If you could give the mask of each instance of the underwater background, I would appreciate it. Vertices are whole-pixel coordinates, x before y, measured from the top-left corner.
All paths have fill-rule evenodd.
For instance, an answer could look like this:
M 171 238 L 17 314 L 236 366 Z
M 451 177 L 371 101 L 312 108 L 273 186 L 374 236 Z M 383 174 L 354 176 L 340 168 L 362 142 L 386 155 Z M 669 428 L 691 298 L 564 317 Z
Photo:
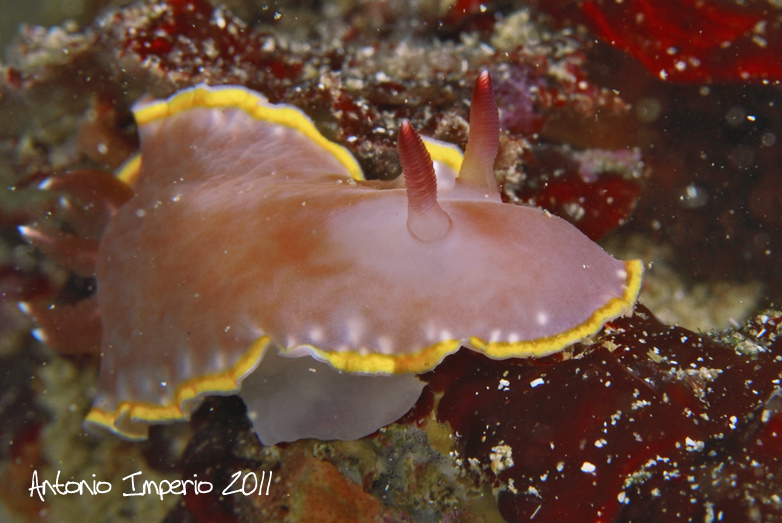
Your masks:
M 0 516 L 3 521 L 256 521 L 658 521 L 667 519 L 773 521 L 782 517 L 782 371 L 780 250 L 782 246 L 781 115 L 782 37 L 779 8 L 774 2 L 605 0 L 509 1 L 342 1 L 266 2 L 187 0 L 126 2 L 41 0 L 22 4 L 0 0 L 0 337 Z M 399 175 L 395 130 L 404 117 L 424 134 L 465 147 L 472 82 L 482 68 L 491 71 L 503 129 L 495 169 L 507 205 L 536 205 L 568 220 L 619 259 L 642 258 L 647 267 L 636 314 L 609 322 L 600 333 L 559 354 L 540 359 L 494 361 L 462 349 L 423 378 L 428 384 L 414 409 L 397 422 L 357 442 L 300 441 L 266 448 L 258 442 L 238 397 L 209 397 L 189 422 L 153 427 L 148 442 L 132 443 L 82 429 L 94 393 L 99 360 L 96 354 L 61 354 L 39 340 L 35 328 L 95 294 L 95 278 L 73 268 L 79 238 L 97 242 L 104 224 L 94 216 L 88 186 L 79 197 L 39 187 L 52 176 L 118 169 L 139 147 L 130 106 L 144 96 L 162 98 L 196 83 L 243 85 L 306 111 L 324 135 L 349 149 L 369 178 L 390 179 Z M 135 472 L 157 484 L 194 478 L 215 486 L 211 493 L 122 496 Z M 112 492 L 37 496 L 30 488 L 34 470 L 40 480 L 104 481 Z M 238 477 L 273 478 L 264 493 L 220 495 Z M 27 242 L 19 227 L 48 231 L 51 242 Z M 42 312 L 36 324 L 18 303 Z M 54 325 L 65 335 L 68 322 Z

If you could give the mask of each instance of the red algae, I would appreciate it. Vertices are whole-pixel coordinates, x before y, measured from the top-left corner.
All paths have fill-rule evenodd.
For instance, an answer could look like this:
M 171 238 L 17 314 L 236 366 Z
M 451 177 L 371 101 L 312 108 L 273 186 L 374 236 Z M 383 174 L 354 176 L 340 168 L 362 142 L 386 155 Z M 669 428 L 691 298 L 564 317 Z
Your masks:
M 438 22 L 438 32 L 441 36 L 448 37 L 455 37 L 464 33 L 476 32 L 483 35 L 487 35 L 491 33 L 496 19 L 496 14 L 494 9 L 493 2 L 487 2 L 484 0 L 456 0 L 450 7 L 445 15 Z
M 782 79 L 782 70 L 777 59 L 782 43 L 782 35 L 772 7 L 734 2 L 684 0 L 673 3 L 651 2 L 647 0 L 635 0 L 619 2 L 589 0 L 581 3 L 580 7 L 591 28 L 603 40 L 639 59 L 650 72 L 664 80 L 679 82 L 764 81 Z
M 491 513 L 466 500 L 481 498 L 480 487 L 493 485 L 501 515 L 506 521 L 524 521 L 532 517 L 545 521 L 657 521 L 671 517 L 700 519 L 721 514 L 740 520 L 755 517 L 768 521 L 782 514 L 778 497 L 782 443 L 782 403 L 779 386 L 782 364 L 780 313 L 764 313 L 728 337 L 717 339 L 661 324 L 641 305 L 634 316 L 614 321 L 589 344 L 577 346 L 569 353 L 533 360 L 495 361 L 465 350 L 448 357 L 436 370 L 423 376 L 438 399 L 432 412 L 432 392 L 426 391 L 415 410 L 398 422 L 359 442 L 318 443 L 302 441 L 273 448 L 259 446 L 238 399 L 217 397 L 206 402 L 193 418 L 194 436 L 184 457 L 183 479 L 197 475 L 224 487 L 235 469 L 293 475 L 304 459 L 312 473 L 290 481 L 306 483 L 321 472 L 331 477 L 332 465 L 362 487 L 352 495 L 377 497 L 383 514 L 395 521 L 420 520 L 426 509 L 409 503 L 424 493 L 442 510 L 463 521 Z M 241 514 L 240 520 L 281 516 L 311 501 L 296 501 L 296 507 L 285 502 L 287 494 L 274 487 L 272 495 L 254 500 L 217 496 L 187 500 L 178 510 L 190 513 L 211 505 L 210 511 Z M 443 427 L 450 427 L 448 458 L 434 450 Z M 342 494 L 336 496 L 335 508 L 342 506 Z M 445 426 L 433 422 L 433 413 Z M 311 461 L 312 454 L 325 463 Z
M 708 284 L 727 279 L 744 283 L 761 283 L 767 289 L 766 302 L 779 302 L 782 287 L 773 253 L 780 250 L 782 235 L 778 183 L 779 150 L 775 145 L 781 132 L 776 92 L 779 79 L 779 8 L 769 4 L 712 1 L 665 4 L 637 1 L 629 2 L 539 2 L 539 8 L 551 14 L 553 24 L 568 27 L 576 22 L 592 29 L 596 44 L 589 47 L 588 75 L 595 83 L 615 89 L 633 108 L 629 119 L 612 119 L 599 135 L 608 144 L 622 135 L 640 149 L 652 186 L 646 187 L 625 232 L 638 232 L 658 243 L 670 244 L 675 249 L 675 265 L 691 285 Z M 585 136 L 573 137 L 571 120 L 559 125 L 552 118 L 547 129 L 548 137 L 574 145 Z M 583 14 L 586 9 L 601 22 L 599 28 Z M 668 79 L 664 80 L 659 75 L 664 68 Z M 605 147 L 594 142 L 587 147 Z M 690 37 L 697 29 L 699 38 Z
M 457 446 L 464 459 L 478 461 L 486 477 L 499 488 L 498 500 L 501 512 L 508 521 L 527 520 L 555 521 L 632 520 L 652 521 L 672 517 L 700 519 L 721 512 L 745 519 L 756 510 L 766 518 L 782 515 L 782 504 L 772 493 L 780 488 L 779 376 L 782 372 L 782 347 L 778 342 L 749 354 L 680 328 L 664 326 L 640 305 L 634 317 L 613 321 L 591 346 L 578 347 L 569 357 L 555 356 L 534 361 L 520 360 L 506 365 L 463 351 L 449 358 L 427 377 L 434 389 L 444 391 L 436 411 L 439 419 L 448 421 L 460 440 Z M 737 486 L 748 498 L 727 487 L 731 471 L 742 479 Z M 757 485 L 751 470 L 766 470 L 764 486 Z M 738 458 L 749 451 L 755 460 Z
M 160 67 L 164 73 L 196 78 L 205 69 L 222 69 L 227 72 L 238 64 L 269 73 L 279 79 L 294 79 L 300 73 L 302 65 L 300 61 L 289 61 L 284 54 L 274 47 L 274 38 L 251 30 L 244 23 L 222 7 L 215 7 L 206 0 L 171 0 L 149 14 L 144 13 L 123 36 L 125 52 L 136 54 L 140 60 Z M 220 83 L 229 83 L 238 80 L 227 77 Z
M 531 153 L 525 172 L 529 178 L 523 184 L 515 185 L 506 184 L 506 190 L 521 202 L 543 208 L 570 221 L 594 241 L 598 241 L 607 234 L 624 224 L 631 215 L 639 198 L 644 180 L 644 167 L 639 154 L 628 151 L 587 150 L 579 152 L 564 148 L 541 148 Z
M 616 2 L 605 0 L 588 0 L 574 2 L 558 1 L 534 1 L 536 7 L 550 14 L 557 25 L 568 26 L 581 23 L 606 44 L 631 55 L 641 63 L 651 75 L 666 81 L 684 83 L 755 82 L 762 83 L 782 79 L 782 68 L 776 58 L 782 45 L 782 33 L 777 19 L 779 7 L 761 2 L 742 2 L 730 0 L 684 0 L 672 3 L 635 0 Z

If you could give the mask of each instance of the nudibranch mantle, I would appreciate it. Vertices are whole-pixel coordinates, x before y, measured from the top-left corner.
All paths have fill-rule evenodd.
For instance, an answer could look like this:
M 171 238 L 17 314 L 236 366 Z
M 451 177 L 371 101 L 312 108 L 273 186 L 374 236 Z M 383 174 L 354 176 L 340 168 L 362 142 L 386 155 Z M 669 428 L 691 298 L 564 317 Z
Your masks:
M 448 229 L 422 241 L 408 227 L 408 195 L 417 181 L 383 185 L 366 180 L 349 151 L 323 137 L 298 108 L 268 103 L 262 95 L 241 87 L 196 86 L 165 99 L 134 106 L 142 151 L 118 175 L 132 186 L 135 194 L 113 217 L 101 241 L 97 265 L 98 301 L 102 324 L 101 365 L 97 396 L 87 421 L 129 438 L 145 438 L 149 424 L 186 419 L 204 394 L 235 394 L 240 388 L 264 444 L 309 437 L 355 439 L 399 418 L 416 400 L 423 385 L 414 375 L 431 369 L 462 345 L 495 358 L 538 356 L 553 353 L 598 331 L 607 320 L 631 311 L 641 287 L 642 262 L 615 260 L 570 224 L 539 209 L 503 204 L 489 178 L 494 155 L 467 152 L 468 162 L 489 165 L 474 180 L 464 181 L 461 153 L 449 145 L 427 140 L 426 149 L 435 163 L 439 185 L 420 190 L 451 219 Z M 405 121 L 399 136 L 414 146 L 417 136 Z M 321 412 L 326 428 L 310 423 Z

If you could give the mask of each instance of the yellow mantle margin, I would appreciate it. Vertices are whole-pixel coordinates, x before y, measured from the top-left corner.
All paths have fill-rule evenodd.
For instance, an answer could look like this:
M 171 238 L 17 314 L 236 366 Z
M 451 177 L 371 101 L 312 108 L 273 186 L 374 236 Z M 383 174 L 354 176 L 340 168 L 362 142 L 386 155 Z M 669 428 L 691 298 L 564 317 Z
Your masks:
M 189 418 L 190 411 L 199 397 L 211 394 L 223 394 L 237 391 L 242 380 L 255 369 L 263 357 L 266 347 L 270 341 L 267 336 L 263 336 L 254 342 L 249 350 L 232 368 L 216 374 L 191 378 L 180 384 L 176 389 L 173 403 L 168 405 L 158 405 L 140 402 L 124 401 L 120 402 L 113 412 L 97 407 L 92 407 L 85 420 L 85 424 L 102 427 L 123 437 L 133 440 L 142 440 L 147 438 L 149 424 L 172 422 Z
M 476 337 L 470 337 L 469 341 L 474 349 L 494 359 L 505 359 L 513 357 L 542 357 L 559 351 L 599 331 L 606 322 L 632 310 L 641 289 L 643 269 L 643 264 L 641 260 L 624 261 L 627 275 L 626 288 L 623 298 L 613 298 L 604 306 L 596 310 L 585 322 L 554 336 L 516 342 L 488 342 Z M 422 373 L 431 370 L 446 356 L 458 350 L 462 343 L 461 340 L 444 340 L 415 354 L 387 355 L 383 354 L 361 354 L 354 352 L 330 352 L 315 348 L 312 349 L 318 358 L 329 362 L 336 368 L 351 372 L 381 374 Z
M 299 131 L 335 157 L 347 170 L 354 180 L 364 180 L 365 178 L 359 164 L 348 150 L 342 146 L 329 140 L 319 132 L 310 118 L 295 106 L 284 104 L 271 104 L 259 93 L 240 86 L 218 86 L 212 87 L 202 84 L 179 92 L 165 100 L 138 103 L 133 107 L 134 117 L 139 127 L 167 118 L 190 109 L 203 108 L 233 108 L 242 110 L 257 120 L 285 126 Z M 458 174 L 464 156 L 457 146 L 425 137 L 424 142 L 433 160 L 442 162 Z M 141 154 L 137 153 L 128 159 L 117 171 L 117 177 L 132 187 L 141 171 Z
M 307 115 L 294 106 L 270 104 L 262 95 L 246 88 L 233 86 L 214 87 L 200 85 L 180 92 L 165 100 L 138 104 L 134 109 L 137 124 L 142 126 L 193 108 L 239 108 L 258 120 L 286 126 L 300 131 L 338 159 L 356 181 L 365 179 L 360 167 L 348 150 L 322 136 Z M 100 426 L 130 440 L 146 439 L 149 425 L 187 419 L 198 398 L 210 394 L 229 394 L 239 390 L 241 381 L 259 365 L 270 341 L 266 335 L 254 342 L 246 354 L 231 368 L 216 374 L 191 378 L 177 386 L 172 404 L 163 405 L 126 401 L 120 402 L 113 411 L 93 407 L 84 422 L 88 425 Z M 627 277 L 624 297 L 612 299 L 580 325 L 554 336 L 518 342 L 488 342 L 473 336 L 468 340 L 473 348 L 495 359 L 515 357 L 539 357 L 554 353 L 600 330 L 606 321 L 631 311 L 641 289 L 643 266 L 641 260 L 625 261 Z M 331 352 L 310 346 L 314 357 L 328 362 L 336 368 L 350 372 L 373 374 L 423 373 L 433 369 L 444 357 L 459 350 L 462 340 L 444 340 L 417 353 L 396 355 Z M 433 160 L 442 162 L 458 173 L 463 157 L 457 147 L 426 138 L 425 143 Z M 138 154 L 128 160 L 118 171 L 118 177 L 132 186 L 141 170 L 142 157 Z
M 164 423 L 187 419 L 197 398 L 210 394 L 229 394 L 239 390 L 241 381 L 259 365 L 270 341 L 267 336 L 261 336 L 233 367 L 223 372 L 207 376 L 193 378 L 184 382 L 176 388 L 174 404 L 162 405 L 125 401 L 119 403 L 113 412 L 96 407 L 92 408 L 85 421 L 89 425 L 100 426 L 128 439 L 135 440 L 146 439 L 149 424 Z M 631 311 L 641 289 L 643 269 L 642 260 L 625 261 L 627 276 L 625 295 L 620 298 L 613 298 L 604 306 L 598 309 L 582 324 L 554 336 L 519 342 L 488 342 L 472 336 L 469 341 L 473 348 L 496 360 L 514 357 L 540 357 L 557 352 L 600 330 L 605 322 Z M 445 340 L 414 354 L 387 355 L 381 354 L 362 354 L 355 352 L 330 352 L 312 347 L 314 356 L 330 363 L 336 368 L 350 372 L 373 374 L 423 373 L 433 369 L 443 358 L 459 349 L 462 344 L 461 340 Z
M 139 127 L 167 118 L 190 109 L 207 108 L 240 109 L 255 119 L 264 122 L 288 127 L 299 131 L 336 158 L 347 170 L 353 179 L 365 180 L 360 167 L 350 152 L 342 146 L 329 140 L 319 132 L 310 118 L 298 108 L 285 104 L 271 104 L 259 93 L 240 86 L 220 86 L 210 87 L 206 83 L 178 92 L 166 100 L 158 100 L 150 102 L 141 102 L 133 107 L 134 117 Z M 124 181 L 132 185 L 140 169 L 140 158 L 137 154 L 119 170 L 118 176 Z

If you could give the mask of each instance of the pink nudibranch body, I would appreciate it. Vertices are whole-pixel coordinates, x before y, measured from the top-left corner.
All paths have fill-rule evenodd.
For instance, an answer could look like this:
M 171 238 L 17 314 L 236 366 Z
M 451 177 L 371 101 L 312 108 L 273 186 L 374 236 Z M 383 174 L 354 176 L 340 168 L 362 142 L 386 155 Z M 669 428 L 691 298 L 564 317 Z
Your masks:
M 469 142 L 464 160 L 455 148 L 429 140 L 424 143 L 406 121 L 400 126 L 400 155 L 406 179 L 388 187 L 364 180 L 358 164 L 345 149 L 323 137 L 304 114 L 292 106 L 269 104 L 261 95 L 241 87 L 196 87 L 134 108 L 141 140 L 141 152 L 119 175 L 132 185 L 135 194 L 113 217 L 101 241 L 97 265 L 98 301 L 102 325 L 102 356 L 97 398 L 87 420 L 129 438 L 144 438 L 150 424 L 186 419 L 203 395 L 241 392 L 262 441 L 268 444 L 306 437 L 356 439 L 400 417 L 416 400 L 423 386 L 414 374 L 430 370 L 462 345 L 497 359 L 551 354 L 599 330 L 607 320 L 631 311 L 641 286 L 641 261 L 617 261 L 568 223 L 541 210 L 501 203 L 492 171 L 498 140 L 498 118 L 488 74 L 482 73 L 475 86 Z

